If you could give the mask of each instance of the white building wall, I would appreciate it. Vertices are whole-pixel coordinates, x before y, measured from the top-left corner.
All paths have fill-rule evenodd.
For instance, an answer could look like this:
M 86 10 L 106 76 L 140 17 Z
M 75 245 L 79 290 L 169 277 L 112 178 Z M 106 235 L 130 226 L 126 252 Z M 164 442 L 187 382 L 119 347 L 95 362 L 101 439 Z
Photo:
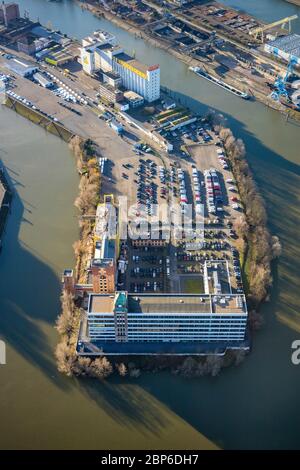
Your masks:
M 288 62 L 292 59 L 295 60 L 300 66 L 300 57 L 297 57 L 276 47 L 271 45 L 272 44 L 265 44 L 264 48 L 266 52 L 271 54 L 277 57 L 279 57 Z
M 151 102 L 159 99 L 160 95 L 160 68 L 152 71 L 147 71 L 147 76 L 148 77 L 144 78 L 133 71 L 128 69 L 121 64 L 114 60 L 113 69 L 121 76 L 123 85 L 128 89 L 134 91 L 142 96 L 146 101 Z
M 94 53 L 93 51 L 89 51 L 84 48 L 81 48 L 81 63 L 84 71 L 90 75 L 94 73 L 95 69 L 95 60 Z
M 90 75 L 101 68 L 104 71 L 114 71 L 118 73 L 122 79 L 123 85 L 128 89 L 134 91 L 142 96 L 146 101 L 151 102 L 160 98 L 160 70 L 159 66 L 149 67 L 145 74 L 145 78 L 132 70 L 117 62 L 114 56 L 124 52 L 122 48 L 115 48 L 111 50 L 100 49 L 99 44 L 94 44 L 88 48 L 82 47 L 81 50 L 81 61 L 84 71 Z
M 162 341 L 220 341 L 243 340 L 245 336 L 247 318 L 247 314 L 223 314 L 219 315 L 213 314 L 192 314 L 188 313 L 176 314 L 159 314 L 155 313 L 151 314 L 132 314 L 128 313 L 128 342 L 141 341 L 141 342 Z M 88 314 L 89 333 L 91 340 L 115 341 L 114 314 Z
M 154 101 L 160 98 L 160 68 L 156 68 L 158 69 L 148 71 L 147 74 L 148 77 L 146 91 L 146 98 L 148 102 Z

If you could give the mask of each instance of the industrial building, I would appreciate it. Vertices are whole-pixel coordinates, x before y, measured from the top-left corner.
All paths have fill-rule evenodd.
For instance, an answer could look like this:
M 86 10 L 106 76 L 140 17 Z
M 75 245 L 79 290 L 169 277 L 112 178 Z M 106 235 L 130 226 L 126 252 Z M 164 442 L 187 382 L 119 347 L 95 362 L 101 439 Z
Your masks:
M 100 71 L 104 72 L 115 72 L 121 79 L 124 87 L 137 93 L 143 97 L 147 102 L 152 102 L 160 98 L 160 69 L 159 65 L 148 66 L 141 63 L 137 60 L 125 53 L 123 48 L 116 44 L 115 37 L 108 34 L 106 38 L 104 33 L 95 32 L 93 37 L 83 38 L 81 52 L 81 63 L 84 71 L 90 75 L 94 74 Z
M 104 100 L 109 102 L 112 103 L 120 102 L 124 99 L 124 95 L 122 91 L 117 88 L 115 88 L 108 84 L 104 83 L 100 83 L 99 86 L 99 94 Z
M 17 42 L 18 51 L 25 53 L 29 55 L 33 55 L 42 50 L 46 48 L 52 42 L 46 38 L 38 38 L 35 36 L 31 34 L 27 34 L 27 35 L 19 39 Z
M 102 295 L 90 294 L 87 312 L 89 337 L 91 341 L 112 342 L 200 342 L 216 342 L 243 341 L 245 337 L 247 318 L 247 309 L 244 295 L 229 295 L 161 294 L 129 294 L 125 292 L 117 292 L 113 295 Z
M 20 18 L 19 4 L 15 3 L 8 3 L 2 2 L 0 5 L 0 23 L 5 23 L 3 24 L 7 27 L 11 21 L 13 21 L 19 18 Z
M 293 61 L 299 65 L 300 65 L 300 35 L 296 34 L 291 34 L 286 36 L 280 37 L 266 44 L 265 45 L 265 51 L 288 62 Z
M 105 71 L 107 72 L 102 72 L 101 74 L 103 82 L 115 88 L 117 88 L 121 86 L 122 82 L 122 80 L 120 76 L 112 71 Z
M 33 75 L 34 80 L 42 86 L 42 87 L 47 88 L 52 88 L 53 86 L 53 82 L 47 79 L 42 73 L 38 72 Z
M 18 75 L 23 77 L 27 77 L 32 75 L 37 72 L 38 72 L 38 68 L 36 65 L 26 61 L 24 59 L 14 58 L 16 59 L 11 59 L 7 62 L 7 66 L 12 72 L 17 74 Z
M 140 95 L 132 91 L 128 91 L 124 93 L 124 96 L 129 103 L 130 107 L 135 108 L 140 106 L 143 105 L 144 101 L 144 98 Z

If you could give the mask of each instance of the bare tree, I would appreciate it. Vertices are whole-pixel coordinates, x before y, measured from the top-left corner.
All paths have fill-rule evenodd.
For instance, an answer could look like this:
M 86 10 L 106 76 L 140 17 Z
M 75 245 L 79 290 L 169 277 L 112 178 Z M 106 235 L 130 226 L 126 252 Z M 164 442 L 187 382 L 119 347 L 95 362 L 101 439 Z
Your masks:
M 278 258 L 281 255 L 282 251 L 282 247 L 279 238 L 276 236 L 272 236 L 271 245 L 272 243 L 272 258 L 274 259 Z
M 55 351 L 55 355 L 57 362 L 57 367 L 59 371 L 60 372 L 66 374 L 67 376 L 71 376 L 72 374 L 72 368 L 74 360 L 74 357 L 71 351 L 71 349 L 68 345 L 66 341 L 61 341 L 57 346 Z
M 119 363 L 121 364 L 117 364 L 116 367 L 118 371 L 119 375 L 123 377 L 126 376 L 127 372 L 128 372 L 127 369 L 126 365 L 123 363 Z

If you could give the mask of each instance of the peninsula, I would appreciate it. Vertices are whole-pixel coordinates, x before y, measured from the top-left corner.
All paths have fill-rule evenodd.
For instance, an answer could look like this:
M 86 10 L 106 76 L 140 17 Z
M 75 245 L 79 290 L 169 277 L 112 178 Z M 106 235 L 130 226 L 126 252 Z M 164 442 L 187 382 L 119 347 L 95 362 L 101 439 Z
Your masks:
M 185 375 L 217 374 L 222 366 L 239 361 L 250 348 L 250 332 L 261 323 L 257 308 L 266 297 L 272 281 L 270 266 L 272 258 L 280 253 L 280 242 L 269 234 L 265 209 L 246 160 L 243 142 L 235 138 L 214 114 L 199 115 L 192 112 L 160 89 L 160 64 L 145 64 L 130 56 L 114 35 L 102 30 L 92 32 L 79 43 L 58 31 L 53 31 L 20 15 L 16 4 L 9 4 L 10 21 L 5 22 L 1 35 L 0 77 L 5 84 L 5 105 L 67 141 L 74 153 L 80 178 L 79 194 L 75 204 L 79 212 L 80 239 L 74 245 L 77 266 L 68 268 L 63 273 L 62 312 L 56 323 L 61 339 L 56 351 L 59 370 L 67 374 L 107 377 L 115 369 L 124 376 L 129 369 L 132 376 L 139 375 L 139 367 L 131 366 L 133 358 L 143 362 L 145 368 L 167 367 Z

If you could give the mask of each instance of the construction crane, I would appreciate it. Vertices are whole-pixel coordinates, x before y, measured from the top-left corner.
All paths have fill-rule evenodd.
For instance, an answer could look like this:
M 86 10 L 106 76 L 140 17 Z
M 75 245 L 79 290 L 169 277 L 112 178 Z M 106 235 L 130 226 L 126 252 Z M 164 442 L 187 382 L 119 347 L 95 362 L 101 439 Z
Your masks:
M 291 33 L 291 22 L 299 17 L 296 13 L 295 15 L 290 16 L 274 22 L 257 28 L 251 29 L 249 32 L 250 35 L 255 37 L 255 39 L 258 39 L 261 34 L 261 40 L 263 43 L 264 39 L 264 32 L 273 28 L 279 26 L 286 31 L 287 31 L 285 27 L 287 24 L 288 26 L 288 32 Z
M 272 93 L 271 94 L 271 98 L 276 101 L 280 101 L 280 98 L 283 97 L 287 99 L 289 98 L 288 92 L 286 87 L 288 79 L 293 72 L 294 66 L 296 65 L 297 61 L 294 59 L 290 59 L 288 66 L 285 73 L 284 77 L 278 75 L 275 81 L 274 85 L 274 89 Z

